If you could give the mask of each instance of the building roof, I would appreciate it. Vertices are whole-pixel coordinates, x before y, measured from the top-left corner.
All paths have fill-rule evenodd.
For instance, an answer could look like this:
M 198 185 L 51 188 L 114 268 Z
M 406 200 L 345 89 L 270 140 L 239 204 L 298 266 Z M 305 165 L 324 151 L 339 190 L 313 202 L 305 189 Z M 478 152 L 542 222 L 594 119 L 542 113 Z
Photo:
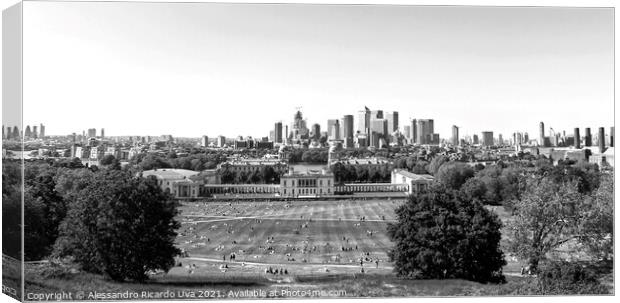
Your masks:
M 199 174 L 199 172 L 194 171 L 190 170 L 180 169 L 156 169 L 154 170 L 142 171 L 142 177 L 155 176 L 158 178 L 164 179 L 177 180 L 187 179 L 192 176 Z
M 431 181 L 434 180 L 434 177 L 428 174 L 415 174 L 405 170 L 395 170 L 395 173 L 399 174 L 408 178 L 410 178 L 414 180 L 427 180 Z

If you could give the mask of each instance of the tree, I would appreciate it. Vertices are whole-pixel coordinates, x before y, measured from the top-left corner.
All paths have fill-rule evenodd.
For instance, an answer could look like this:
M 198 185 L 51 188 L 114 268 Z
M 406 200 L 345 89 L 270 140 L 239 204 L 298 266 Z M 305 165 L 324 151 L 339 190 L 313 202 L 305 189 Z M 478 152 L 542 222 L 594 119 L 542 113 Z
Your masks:
M 611 258 L 613 255 L 614 201 L 614 190 L 613 175 L 606 174 L 601 176 L 599 188 L 585 199 L 582 205 L 579 209 L 582 220 L 579 227 L 580 235 L 580 240 L 594 257 L 606 260 Z
M 430 279 L 459 278 L 482 282 L 500 282 L 504 280 L 501 270 L 505 264 L 504 257 L 499 245 L 501 237 L 501 222 L 494 213 L 487 210 L 480 202 L 463 198 L 454 191 L 440 185 L 435 185 L 423 194 L 410 196 L 409 200 L 396 210 L 397 223 L 388 224 L 388 235 L 395 244 L 394 249 L 389 252 L 390 259 L 394 261 L 396 272 L 400 277 Z
M 440 167 L 445 163 L 449 161 L 448 157 L 447 157 L 443 155 L 440 155 L 433 158 L 428 166 L 428 172 L 434 176 L 436 175 Z
M 121 165 L 119 160 L 117 159 L 112 155 L 106 155 L 101 159 L 100 163 L 101 165 L 106 167 L 110 169 L 115 169 L 117 170 L 121 168 Z
M 510 222 L 509 228 L 512 232 L 512 238 L 510 238 L 510 249 L 518 256 L 528 261 L 531 270 L 535 272 L 538 268 L 539 263 L 546 258 L 547 253 L 572 240 L 577 240 L 576 229 L 579 224 L 578 212 L 583 196 L 579 193 L 575 182 L 558 184 L 547 178 L 535 178 L 529 181 L 527 188 L 521 199 L 515 202 L 515 212 L 513 218 Z
M 474 170 L 466 164 L 459 162 L 450 162 L 442 165 L 438 170 L 436 174 L 436 179 L 442 183 L 446 186 L 451 189 L 458 190 L 466 181 L 468 179 L 474 176 Z
M 139 281 L 146 280 L 146 271 L 161 269 L 166 271 L 174 265 L 174 257 L 180 251 L 173 245 L 179 223 L 173 219 L 177 212 L 175 202 L 160 189 L 155 178 L 141 178 L 122 171 L 110 170 L 97 171 L 92 183 L 82 190 L 77 198 L 71 205 L 66 219 L 61 225 L 61 235 L 56 242 L 54 255 L 61 257 L 70 256 L 88 272 L 102 273 L 116 281 L 130 280 Z

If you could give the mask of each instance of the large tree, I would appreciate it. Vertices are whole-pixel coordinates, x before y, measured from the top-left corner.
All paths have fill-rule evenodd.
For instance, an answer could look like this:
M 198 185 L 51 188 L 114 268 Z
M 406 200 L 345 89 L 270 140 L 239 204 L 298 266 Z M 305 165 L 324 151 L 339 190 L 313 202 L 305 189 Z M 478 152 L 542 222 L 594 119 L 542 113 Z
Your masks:
M 514 203 L 514 215 L 510 221 L 509 228 L 512 232 L 510 239 L 511 250 L 520 257 L 527 260 L 531 269 L 536 271 L 540 262 L 546 259 L 548 253 L 558 248 L 569 241 L 579 239 L 578 227 L 583 223 L 580 217 L 580 210 L 585 198 L 579 191 L 576 182 L 562 182 L 558 184 L 548 177 L 529 179 L 526 190 L 522 195 L 521 199 Z
M 396 210 L 397 223 L 388 225 L 388 233 L 395 246 L 389 253 L 390 258 L 394 261 L 396 273 L 400 276 L 410 278 L 434 279 L 459 278 L 482 282 L 499 282 L 504 280 L 501 270 L 505 263 L 503 253 L 499 247 L 501 236 L 501 222 L 494 213 L 490 212 L 478 201 L 465 198 L 442 185 L 435 185 L 423 194 L 410 196 L 409 200 Z
M 60 256 L 71 256 L 87 271 L 104 274 L 114 280 L 122 281 L 127 279 L 141 281 L 147 278 L 146 271 L 159 269 L 167 270 L 175 263 L 173 258 L 179 251 L 173 244 L 179 224 L 173 219 L 177 212 L 175 202 L 157 186 L 157 181 L 153 178 L 135 177 L 127 172 L 114 170 L 102 170 L 97 172 L 92 182 L 80 192 L 76 200 L 72 202 L 66 219 L 61 226 L 61 235 L 55 244 L 55 255 Z

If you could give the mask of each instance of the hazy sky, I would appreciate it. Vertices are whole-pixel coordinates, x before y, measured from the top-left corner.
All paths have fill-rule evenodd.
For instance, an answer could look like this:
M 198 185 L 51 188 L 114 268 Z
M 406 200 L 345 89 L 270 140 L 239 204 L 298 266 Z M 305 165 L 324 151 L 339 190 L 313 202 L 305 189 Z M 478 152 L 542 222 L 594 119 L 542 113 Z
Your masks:
M 610 127 L 613 123 L 613 10 L 602 8 L 557 8 L 299 5 L 204 4 L 178 3 L 64 3 L 24 2 L 24 124 L 45 123 L 48 134 L 63 135 L 93 127 L 106 129 L 106 135 L 149 135 L 171 134 L 175 136 L 267 136 L 276 121 L 291 122 L 296 108 L 300 106 L 309 124 L 320 123 L 324 131 L 327 120 L 353 114 L 357 125 L 357 112 L 365 107 L 400 112 L 401 126 L 411 118 L 434 118 L 436 131 L 444 138 L 450 138 L 452 124 L 460 126 L 462 135 L 491 130 L 507 137 L 518 129 L 536 137 L 539 120 L 556 130 L 570 130 L 574 127 Z

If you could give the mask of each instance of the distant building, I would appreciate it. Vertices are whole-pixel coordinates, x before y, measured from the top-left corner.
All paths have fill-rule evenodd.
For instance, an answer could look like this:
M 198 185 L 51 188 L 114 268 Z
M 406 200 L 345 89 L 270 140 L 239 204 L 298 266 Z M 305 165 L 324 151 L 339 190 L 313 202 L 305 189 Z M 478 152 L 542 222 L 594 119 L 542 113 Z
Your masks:
M 141 176 L 147 178 L 152 176 L 157 179 L 157 183 L 161 187 L 163 191 L 172 195 L 176 198 L 198 198 L 200 191 L 200 182 L 196 182 L 191 179 L 191 177 L 198 175 L 199 172 L 181 169 L 155 169 L 155 170 L 142 171 Z
M 320 124 L 316 123 L 314 125 L 313 123 L 311 130 L 311 134 L 310 134 L 312 138 L 316 140 L 320 139 L 321 135 L 321 131 Z
M 542 147 L 547 147 L 545 139 L 544 123 L 541 121 L 539 124 L 539 145 L 544 146 Z
M 494 145 L 494 141 L 493 132 L 491 131 L 485 131 L 483 132 L 482 133 L 482 145 L 485 146 L 492 146 Z
M 40 135 L 39 137 L 43 139 L 45 138 L 45 126 L 42 124 L 40 124 Z
M 217 147 L 223 148 L 226 144 L 226 137 L 222 136 L 218 136 L 217 141 Z
M 103 127 L 101 130 L 101 138 L 104 139 L 105 137 L 105 132 Z
M 426 174 L 420 174 L 422 175 L 412 173 L 405 170 L 399 169 L 394 169 L 391 174 L 391 184 L 404 184 L 408 185 L 408 194 L 415 194 L 426 191 L 430 185 L 434 182 L 434 177 L 430 175 Z
M 329 119 L 327 122 L 328 139 L 335 140 L 339 140 L 341 139 L 340 134 L 340 124 L 338 119 Z
M 411 140 L 411 127 L 410 125 L 406 125 L 403 127 L 404 133 L 405 138 L 409 141 Z
M 277 143 L 283 143 L 283 125 L 281 121 L 275 123 L 274 136 L 274 142 Z
M 208 147 L 209 141 L 209 140 L 208 136 L 204 135 L 203 135 L 201 139 L 201 146 L 204 147 Z
M 477 134 L 474 134 L 473 137 L 473 143 L 474 145 L 478 145 L 479 143 L 479 138 Z
M 574 128 L 574 147 L 578 149 L 582 146 L 580 144 L 581 142 L 580 132 L 579 128 Z
M 342 127 L 343 131 L 342 138 L 344 142 L 344 147 L 346 148 L 350 148 L 354 147 L 354 142 L 353 144 L 354 138 L 354 121 L 353 115 L 344 115 L 342 119 Z
M 417 138 L 416 143 L 421 144 L 430 144 L 428 138 L 432 138 L 432 134 L 434 133 L 434 120 L 432 119 L 417 119 Z
M 296 171 L 291 167 L 288 173 L 284 175 L 280 178 L 280 195 L 284 197 L 289 197 L 312 196 L 332 195 L 334 191 L 334 173 L 328 172 L 324 169 L 319 171 L 318 170 Z
M 396 111 L 392 112 L 390 112 L 386 113 L 386 118 L 388 125 L 388 133 L 390 134 L 398 130 L 399 128 L 399 113 Z
M 452 128 L 452 145 L 456 146 L 459 145 L 459 128 L 455 125 L 453 125 Z

